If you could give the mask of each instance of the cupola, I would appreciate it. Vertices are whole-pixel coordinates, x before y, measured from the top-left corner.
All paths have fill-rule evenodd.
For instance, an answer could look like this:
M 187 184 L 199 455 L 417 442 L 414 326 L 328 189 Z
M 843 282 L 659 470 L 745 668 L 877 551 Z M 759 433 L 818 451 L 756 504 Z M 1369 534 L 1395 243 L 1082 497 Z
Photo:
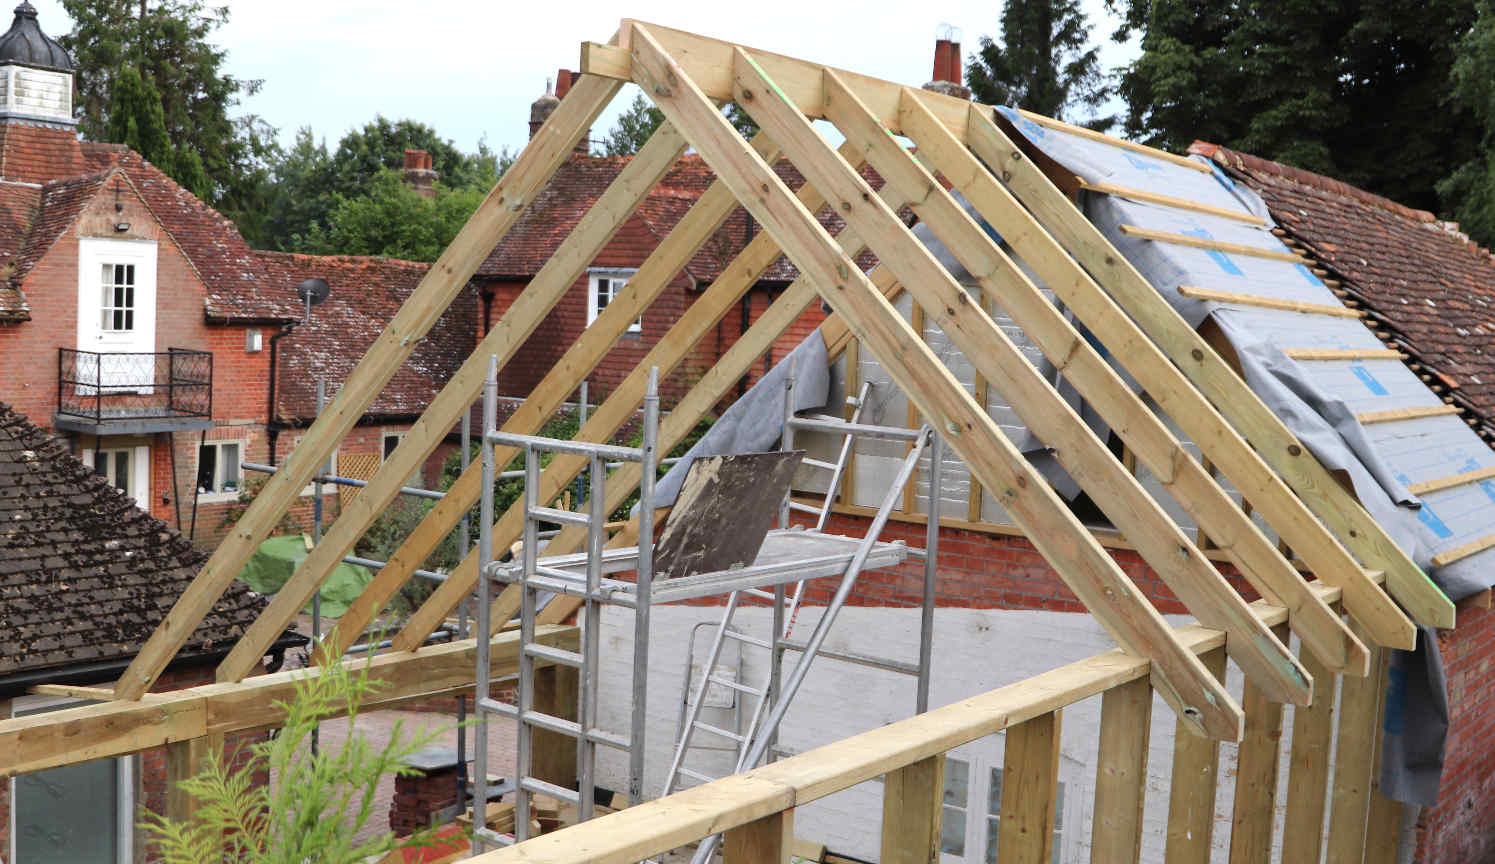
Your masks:
M 15 17 L 9 30 L 0 37 L 0 119 L 20 119 L 71 126 L 76 124 L 73 115 L 73 62 L 66 49 L 42 31 L 37 20 L 37 11 L 28 0 L 23 0 L 14 10 Z

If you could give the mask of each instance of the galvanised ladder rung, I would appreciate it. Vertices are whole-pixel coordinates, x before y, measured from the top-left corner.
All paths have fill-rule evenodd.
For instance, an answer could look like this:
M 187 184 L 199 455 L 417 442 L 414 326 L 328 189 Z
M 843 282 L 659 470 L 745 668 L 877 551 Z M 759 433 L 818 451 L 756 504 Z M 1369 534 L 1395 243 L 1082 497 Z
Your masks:
M 695 771 L 682 765 L 676 769 L 678 773 L 692 779 L 706 783 L 713 782 L 718 778 L 712 777 L 697 771 Z
M 724 632 L 724 638 L 728 638 L 762 648 L 767 649 L 771 647 L 768 641 L 734 631 L 729 628 Z
M 531 709 L 524 713 L 524 722 L 529 725 L 579 739 L 582 735 L 581 725 L 576 722 Z M 624 751 L 630 750 L 631 746 L 627 738 L 596 728 L 587 731 L 585 736 L 588 741 Z M 519 717 L 517 707 L 490 699 L 479 701 L 477 708 L 509 718 Z
M 723 678 L 715 675 L 711 675 L 707 677 L 710 682 L 715 683 L 736 691 L 746 693 L 760 698 L 765 695 L 765 691 L 742 684 L 736 680 Z
M 829 471 L 835 471 L 837 468 L 837 464 L 809 457 L 802 457 L 801 464 Z
M 530 643 L 523 646 L 524 652 L 529 656 L 550 661 L 554 663 L 578 669 L 583 669 L 585 662 L 583 654 L 538 643 Z
M 802 503 L 797 501 L 791 500 L 788 505 L 790 509 L 819 515 L 824 512 L 822 508 Z
M 522 790 L 530 793 L 547 795 L 579 806 L 580 798 L 578 792 L 537 778 L 528 776 L 521 779 L 519 785 Z
M 495 845 L 504 846 L 514 845 L 517 842 L 513 836 L 499 833 L 485 827 L 475 825 L 473 828 L 473 833 L 487 842 Z
M 584 527 L 590 526 L 591 522 L 588 514 L 547 507 L 536 507 L 527 509 L 527 515 L 533 519 L 549 522 L 578 525 Z
M 721 728 L 697 719 L 692 725 L 696 728 L 707 732 L 736 742 L 740 744 L 746 741 L 745 736 Z

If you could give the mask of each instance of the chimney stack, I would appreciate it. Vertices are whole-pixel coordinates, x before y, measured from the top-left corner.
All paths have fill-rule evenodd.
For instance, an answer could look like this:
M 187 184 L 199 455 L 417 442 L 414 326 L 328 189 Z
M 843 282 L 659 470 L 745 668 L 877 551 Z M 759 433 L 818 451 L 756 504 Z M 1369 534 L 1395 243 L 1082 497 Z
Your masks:
M 546 120 L 580 77 L 580 73 L 565 69 L 559 69 L 553 90 L 547 78 L 546 92 L 532 103 L 530 118 L 530 138 L 534 137 Z M 575 148 L 575 152 L 581 155 L 588 155 L 590 151 L 590 128 L 581 137 Z
M 405 149 L 404 154 L 404 183 L 425 198 L 435 198 L 434 183 L 438 175 L 433 168 L 433 159 L 427 151 L 419 149 Z
M 969 100 L 972 95 L 970 89 L 963 84 L 963 65 L 961 56 L 960 31 L 948 25 L 942 25 L 937 31 L 935 46 L 932 80 L 924 85 L 924 89 Z

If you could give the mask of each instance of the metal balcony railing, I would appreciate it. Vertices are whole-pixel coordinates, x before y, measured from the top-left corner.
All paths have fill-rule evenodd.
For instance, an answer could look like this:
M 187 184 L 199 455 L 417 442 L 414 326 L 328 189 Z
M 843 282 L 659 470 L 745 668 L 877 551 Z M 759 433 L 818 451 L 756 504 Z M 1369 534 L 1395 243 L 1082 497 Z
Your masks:
M 212 409 L 213 356 L 211 352 L 173 348 L 163 352 L 127 353 L 93 352 L 61 348 L 58 357 L 58 414 L 104 423 L 108 421 L 198 417 L 210 418 Z

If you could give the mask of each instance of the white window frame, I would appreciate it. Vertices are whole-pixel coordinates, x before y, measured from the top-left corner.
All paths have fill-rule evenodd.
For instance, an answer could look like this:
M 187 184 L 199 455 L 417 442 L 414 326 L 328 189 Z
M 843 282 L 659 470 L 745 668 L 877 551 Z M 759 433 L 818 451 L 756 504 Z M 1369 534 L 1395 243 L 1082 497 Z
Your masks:
M 106 444 L 99 447 L 88 446 L 80 448 L 80 458 L 84 465 L 90 469 L 94 469 L 96 454 L 106 459 L 106 466 L 113 464 L 112 455 L 124 452 L 130 453 L 132 457 L 128 460 L 130 475 L 124 493 L 135 501 L 137 507 L 145 512 L 150 513 L 151 478 L 150 471 L 150 446 L 146 444 Z M 107 472 L 103 476 L 107 479 Z
M 380 443 L 380 466 L 386 461 L 393 451 L 387 448 L 388 441 L 393 438 L 396 449 L 407 435 L 409 430 L 381 430 Z M 425 488 L 423 473 L 425 466 L 424 460 L 401 485 L 416 488 Z
M 236 445 L 239 451 L 237 488 L 230 491 L 197 492 L 198 503 L 217 503 L 237 500 L 244 487 L 245 470 L 243 466 L 248 442 L 243 439 L 218 439 L 204 441 L 199 449 L 195 466 L 201 468 L 201 447 L 211 447 L 220 448 L 226 445 Z M 223 462 L 220 454 L 215 459 L 215 486 L 220 485 Z M 194 471 L 193 488 L 197 490 L 197 475 Z
M 950 760 L 957 760 L 967 765 L 966 806 L 956 807 L 965 813 L 964 854 L 956 855 L 941 851 L 940 860 L 945 864 L 985 864 L 988 843 L 988 824 L 994 818 L 999 821 L 1001 815 L 988 812 L 992 770 L 1000 771 L 1004 768 L 1002 750 L 983 746 L 978 741 L 947 753 L 947 773 Z M 1054 859 L 1061 862 L 1072 861 L 1075 853 L 1075 839 L 1081 832 L 1072 827 L 1082 824 L 1081 799 L 1094 793 L 1078 786 L 1062 763 L 1058 783 L 1060 789 L 1055 830 Z M 1005 735 L 999 733 L 996 737 L 1005 746 Z M 954 806 L 946 803 L 945 808 Z
M 116 757 L 116 864 L 134 864 L 136 806 L 136 783 L 139 772 L 139 756 Z M 23 711 L 29 714 L 94 704 L 91 700 L 82 700 L 65 697 L 41 696 L 18 696 L 11 700 L 9 717 L 21 716 L 16 712 Z M 9 813 L 7 829 L 9 839 L 5 860 L 17 864 L 17 804 L 16 777 L 8 779 Z
M 589 327 L 596 319 L 607 303 L 599 303 L 602 283 L 606 282 L 609 304 L 625 288 L 628 282 L 637 271 L 633 269 L 607 268 L 593 268 L 588 271 L 587 317 L 586 322 Z M 642 315 L 627 328 L 627 333 L 634 334 L 643 332 Z
M 83 351 L 124 352 L 155 352 L 158 291 L 157 242 L 92 237 L 79 238 L 78 348 Z M 102 327 L 103 292 L 102 269 L 106 265 L 134 265 L 133 326 L 128 330 L 107 330 Z

